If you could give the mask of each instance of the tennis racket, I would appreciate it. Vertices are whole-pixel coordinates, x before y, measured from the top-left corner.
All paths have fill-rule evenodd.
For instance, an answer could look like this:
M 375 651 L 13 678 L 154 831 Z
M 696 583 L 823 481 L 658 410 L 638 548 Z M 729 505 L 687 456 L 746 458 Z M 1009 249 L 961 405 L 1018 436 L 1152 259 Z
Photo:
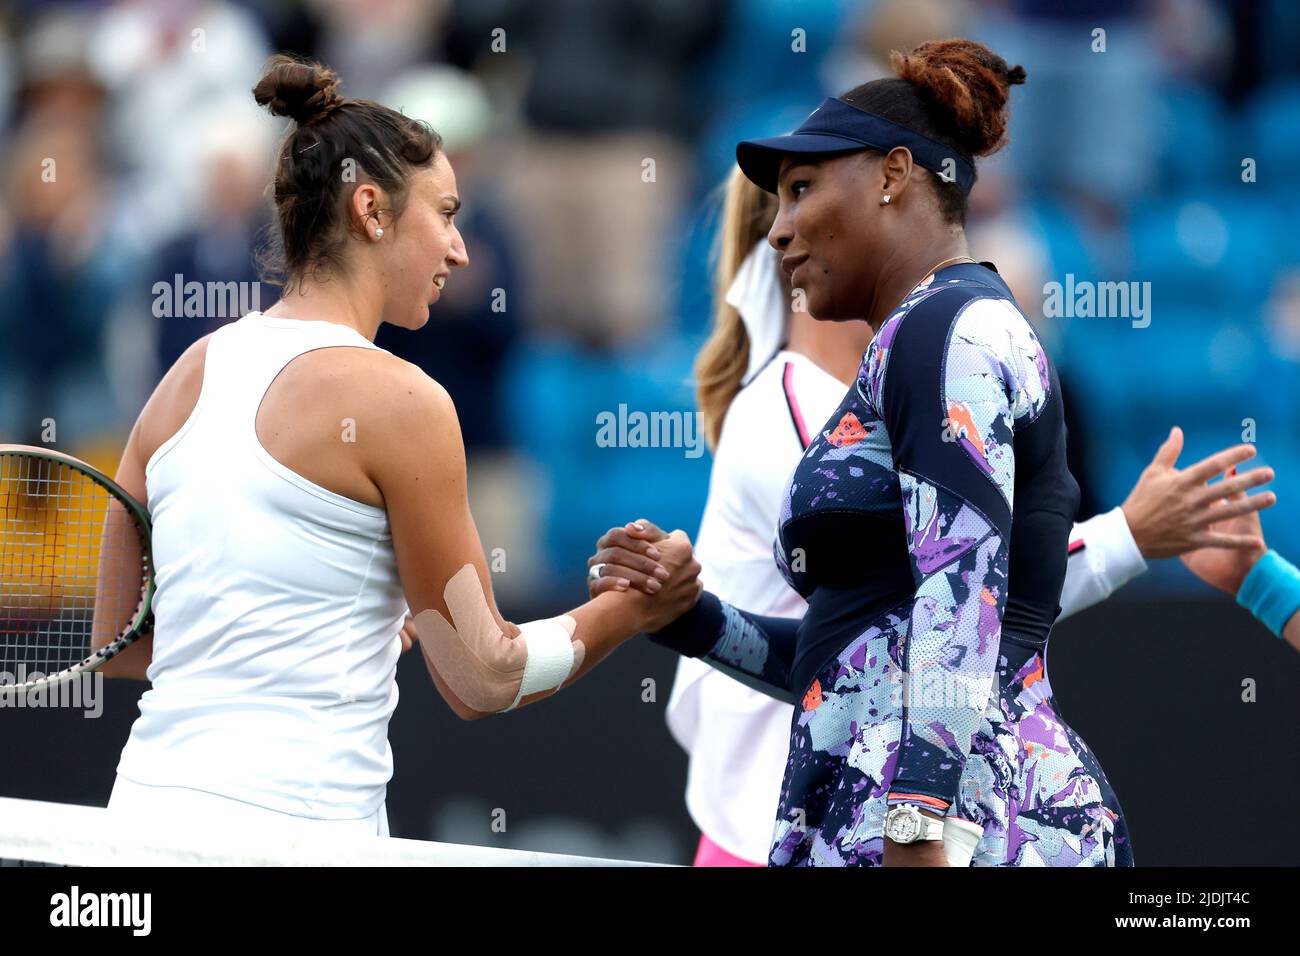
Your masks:
M 107 476 L 74 457 L 44 448 L 0 444 L 0 696 L 23 694 L 42 686 L 61 683 L 98 668 L 150 630 L 154 587 L 149 516 L 144 508 Z

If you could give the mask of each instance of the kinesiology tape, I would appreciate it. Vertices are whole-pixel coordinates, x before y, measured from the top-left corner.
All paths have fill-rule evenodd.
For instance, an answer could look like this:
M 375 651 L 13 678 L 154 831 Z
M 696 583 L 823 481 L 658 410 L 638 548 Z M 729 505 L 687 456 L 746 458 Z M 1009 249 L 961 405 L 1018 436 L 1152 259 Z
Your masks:
M 489 601 L 473 564 L 465 564 L 447 583 L 443 598 L 452 619 L 450 623 L 437 609 L 426 609 L 413 618 L 423 652 L 446 684 L 468 707 L 487 714 L 513 710 L 525 696 L 557 689 L 580 668 L 585 654 L 583 643 L 573 639 L 577 621 L 568 615 L 521 624 L 518 638 L 504 633 L 490 609 Z

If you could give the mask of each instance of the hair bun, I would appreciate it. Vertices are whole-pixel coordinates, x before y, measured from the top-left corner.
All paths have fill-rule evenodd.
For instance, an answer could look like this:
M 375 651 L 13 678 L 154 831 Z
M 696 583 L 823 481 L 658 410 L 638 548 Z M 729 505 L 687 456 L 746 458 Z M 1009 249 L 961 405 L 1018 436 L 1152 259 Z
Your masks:
M 920 89 L 934 108 L 941 112 L 964 149 L 973 157 L 998 151 L 1005 143 L 1007 119 L 1006 108 L 1010 86 L 1025 83 L 1026 72 L 1022 66 L 1009 67 L 1005 60 L 982 44 L 964 38 L 923 43 L 907 55 L 894 51 L 890 59 L 897 75 Z
M 258 104 L 268 109 L 272 114 L 291 118 L 301 126 L 322 118 L 345 102 L 335 91 L 341 82 L 338 75 L 332 70 L 318 63 L 297 60 L 282 53 L 271 58 L 262 77 L 253 89 L 254 98 Z

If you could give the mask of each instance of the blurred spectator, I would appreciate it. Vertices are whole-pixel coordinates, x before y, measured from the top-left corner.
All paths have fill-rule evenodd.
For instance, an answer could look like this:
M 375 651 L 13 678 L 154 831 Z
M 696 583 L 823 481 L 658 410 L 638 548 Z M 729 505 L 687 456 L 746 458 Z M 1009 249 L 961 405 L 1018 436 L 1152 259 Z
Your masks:
M 12 440 L 32 444 L 44 440 L 47 419 L 57 423 L 56 440 L 84 439 L 88 431 L 116 424 L 116 410 L 108 400 L 102 334 L 108 312 L 120 291 L 125 271 L 107 232 L 105 184 L 99 164 L 96 128 L 38 108 L 32 109 L 14 137 L 5 164 L 4 198 L 12 217 L 0 262 L 0 330 L 5 346 L 4 425 Z
M 17 58 L 19 70 L 16 98 L 17 113 L 41 110 L 72 123 L 83 122 L 97 127 L 106 101 L 106 92 L 93 72 L 88 55 L 87 33 L 93 21 L 91 13 L 72 9 L 57 8 L 42 15 L 38 14 L 22 38 Z
M 158 246 L 190 226 L 205 200 L 205 171 L 193 162 L 192 145 L 201 136 L 203 115 L 215 103 L 250 100 L 250 90 L 270 52 L 262 26 L 250 12 L 224 0 L 135 0 L 111 5 L 102 12 L 90 35 L 90 60 L 98 79 L 112 93 L 112 114 L 108 129 L 111 161 L 120 168 L 132 213 L 123 224 L 132 240 L 145 248 Z
M 320 33 L 314 53 L 345 79 L 343 92 L 346 96 L 382 99 L 381 92 L 399 76 L 411 69 L 429 62 L 442 47 L 448 0 L 305 0 L 306 7 L 319 19 Z
M 692 82 L 692 65 L 717 42 L 724 7 L 695 0 L 560 0 L 542 5 L 515 0 L 484 0 L 455 6 L 453 36 L 474 38 L 484 62 L 498 57 L 524 64 L 523 127 L 503 147 L 499 175 L 522 239 L 529 317 L 538 330 L 567 332 L 599 347 L 630 341 L 661 325 L 669 304 L 662 277 L 671 271 L 666 240 L 679 227 L 691 181 L 689 150 L 682 138 L 698 122 L 703 104 Z
M 0 423 L 12 440 L 38 444 L 51 436 L 46 422 L 54 421 L 54 441 L 77 440 L 116 423 L 117 410 L 110 400 L 103 356 L 103 330 L 109 310 L 126 277 L 125 261 L 110 237 L 109 186 L 100 163 L 102 111 L 106 96 L 89 69 L 86 53 L 87 13 L 58 9 L 33 15 L 17 49 L 21 71 L 15 97 L 18 126 L 7 136 L 0 236 L 0 371 Z
M 513 236 L 505 224 L 495 198 L 500 186 L 482 169 L 483 138 L 491 127 L 491 107 L 484 89 L 467 74 L 448 66 L 410 71 L 383 93 L 382 101 L 412 117 L 425 121 L 443 137 L 444 148 L 455 173 L 463 207 L 456 217 L 471 262 L 450 278 L 437 305 L 430 310 L 430 324 L 414 333 L 389 326 L 381 328 L 376 343 L 415 364 L 446 388 L 456 405 L 465 444 L 470 453 L 500 449 L 509 437 L 502 432 L 502 370 L 520 329 L 520 298 Z
M 923 42 L 965 34 L 971 11 L 966 0 L 883 0 L 875 4 L 859 4 L 850 24 L 841 32 L 822 69 L 824 84 L 834 96 L 874 79 L 895 76 L 889 58 L 893 51 L 910 51 Z
M 705 117 L 705 105 L 691 81 L 698 65 L 715 50 L 725 25 L 728 4 L 719 0 L 556 0 L 543 4 L 525 0 L 461 0 L 453 5 L 451 41 L 457 60 L 467 67 L 499 56 L 523 61 L 527 72 L 522 114 L 530 126 L 545 132 L 596 133 L 612 130 L 656 130 L 679 138 L 694 133 Z
M 1023 65 L 1029 77 L 1025 86 L 1014 93 L 1010 127 L 1014 168 L 1030 190 L 1055 191 L 1075 201 L 1082 211 L 1114 220 L 1126 203 L 1145 192 L 1154 180 L 1156 143 L 1151 134 L 1158 102 L 1158 38 L 1150 23 L 1151 3 L 1128 0 L 1082 0 L 1064 5 L 1056 0 L 1007 0 L 1000 12 L 992 12 L 972 33 L 1011 63 Z
M 176 282 L 212 284 L 239 283 L 247 292 L 243 299 L 251 310 L 268 308 L 278 297 L 275 287 L 260 285 L 254 251 L 266 240 L 271 218 L 264 192 L 273 172 L 276 122 L 256 107 L 250 95 L 246 101 L 202 111 L 201 136 L 194 144 L 192 161 L 204 177 L 201 208 L 195 221 L 158 251 L 142 290 L 160 282 L 171 288 Z M 157 375 L 164 374 L 193 342 L 240 315 L 217 309 L 200 316 L 172 315 L 169 308 L 163 316 L 151 309 L 157 321 Z

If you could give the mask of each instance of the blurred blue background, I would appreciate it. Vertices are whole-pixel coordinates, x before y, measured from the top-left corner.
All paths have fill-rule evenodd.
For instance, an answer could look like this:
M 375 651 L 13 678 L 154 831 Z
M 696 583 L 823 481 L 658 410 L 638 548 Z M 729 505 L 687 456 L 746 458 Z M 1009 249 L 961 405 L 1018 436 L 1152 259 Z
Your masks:
M 51 444 L 113 470 L 129 427 L 163 372 L 187 345 L 230 317 L 157 317 L 155 283 L 257 281 L 252 253 L 270 222 L 264 192 L 281 126 L 254 106 L 250 91 L 272 51 L 317 56 L 342 74 L 345 95 L 375 98 L 428 120 L 443 134 L 465 204 L 460 222 L 471 258 L 418 334 L 384 329 L 378 343 L 427 369 L 456 399 L 470 458 L 471 501 L 486 549 L 498 556 L 497 599 L 513 620 L 554 613 L 583 599 L 585 559 L 605 528 L 641 516 L 695 533 L 704 501 L 710 458 L 685 448 L 604 448 L 595 440 L 601 412 L 692 412 L 691 361 L 710 324 L 710 249 L 736 140 L 792 129 L 823 98 L 888 73 L 888 51 L 954 35 L 981 39 L 1029 74 L 1012 95 L 1012 145 L 982 165 L 968 224 L 974 255 L 995 261 L 1042 334 L 1062 374 L 1070 420 L 1072 466 L 1085 492 L 1082 518 L 1120 503 L 1173 424 L 1187 433 L 1182 465 L 1248 436 L 1277 473 L 1278 505 L 1263 515 L 1269 543 L 1300 558 L 1300 242 L 1300 6 L 1285 0 L 1121 0 L 962 2 L 923 0 L 137 0 L 133 2 L 10 2 L 0 8 L 0 440 Z M 1150 325 L 1122 318 L 1044 316 L 1045 284 L 1087 280 L 1150 283 Z M 688 827 L 674 795 L 681 765 L 656 712 L 641 711 L 636 738 L 673 771 L 640 791 L 648 815 L 668 814 L 679 835 Z M 1168 620 L 1160 603 L 1206 593 L 1177 562 L 1163 562 L 1124 592 L 1153 601 L 1129 622 Z M 626 735 L 588 719 L 613 677 L 556 707 L 554 719 L 605 737 L 589 745 L 626 756 Z M 538 721 L 496 729 L 455 726 L 457 749 L 541 731 Z M 428 836 L 425 797 L 395 798 L 399 835 Z M 108 766 L 93 787 L 50 786 L 31 795 L 70 800 L 107 796 Z M 399 711 L 395 747 L 424 746 L 407 706 Z M 666 831 L 652 827 L 620 850 L 647 857 Z M 1073 673 L 1115 679 L 1082 649 Z M 1177 831 L 1164 848 L 1139 862 L 1182 860 Z M 103 742 L 108 754 L 134 712 L 120 700 L 121 720 Z M 629 651 L 619 666 L 636 686 L 642 650 Z M 1148 821 L 1163 816 L 1152 776 Z M 271 306 L 277 290 L 261 285 L 259 307 Z M 579 778 L 551 794 L 586 792 Z
M 445 136 L 465 200 L 464 229 L 472 260 L 419 334 L 385 329 L 379 343 L 426 368 L 456 398 L 471 459 L 473 502 L 486 545 L 507 556 L 499 588 L 506 603 L 582 593 L 583 562 L 600 530 L 638 515 L 694 532 L 704 500 L 709 461 L 675 448 L 600 448 L 594 439 L 598 412 L 693 410 L 690 364 L 710 322 L 710 250 L 718 215 L 718 190 L 739 138 L 787 130 L 823 98 L 887 72 L 887 52 L 940 36 L 972 35 L 1028 70 L 1029 82 L 1014 91 L 1011 148 L 983 163 L 969 222 L 974 254 L 997 262 L 1047 341 L 1066 383 L 1074 469 L 1085 491 L 1083 517 L 1120 503 L 1172 424 L 1187 432 L 1183 464 L 1247 436 L 1276 470 L 1279 504 L 1264 516 L 1269 543 L 1300 554 L 1300 377 L 1300 246 L 1292 238 L 1300 199 L 1300 14 L 1294 3 L 1209 0 L 966 3 L 929 0 L 644 0 L 556 2 L 411 0 L 140 0 L 115 3 L 12 3 L 0 8 L 0 109 L 5 127 L 0 239 L 0 435 L 15 441 L 43 441 L 52 419 L 58 446 L 113 468 L 125 433 L 160 375 L 188 344 L 228 318 L 155 317 L 154 283 L 257 280 L 252 254 L 269 221 L 263 191 L 281 126 L 254 107 L 249 92 L 267 55 L 279 49 L 321 58 L 343 75 L 345 94 L 377 98 L 430 120 Z M 1150 326 L 1115 318 L 1043 316 L 1044 283 L 1088 280 L 1150 283 Z M 1195 588 L 1181 567 L 1166 563 L 1134 588 Z M 277 289 L 260 285 L 260 307 L 273 303 Z

